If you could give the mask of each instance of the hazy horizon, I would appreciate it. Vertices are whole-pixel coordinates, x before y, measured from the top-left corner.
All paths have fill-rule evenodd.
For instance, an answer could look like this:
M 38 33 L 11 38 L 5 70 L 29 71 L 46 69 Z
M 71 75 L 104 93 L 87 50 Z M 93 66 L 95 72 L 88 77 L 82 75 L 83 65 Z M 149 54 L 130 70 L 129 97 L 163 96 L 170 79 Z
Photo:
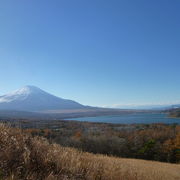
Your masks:
M 180 103 L 180 73 L 179 69 L 180 65 L 180 25 L 179 21 L 180 17 L 180 1 L 154 0 L 148 2 L 140 0 L 118 1 L 114 0 L 86 1 L 81 0 L 73 1 L 42 1 L 2 0 L 0 3 L 0 64 L 1 69 L 0 74 L 0 96 L 20 88 L 26 85 L 34 85 L 56 96 L 74 100 L 84 105 L 106 107 L 128 107 L 150 105 L 159 105 L 176 104 Z

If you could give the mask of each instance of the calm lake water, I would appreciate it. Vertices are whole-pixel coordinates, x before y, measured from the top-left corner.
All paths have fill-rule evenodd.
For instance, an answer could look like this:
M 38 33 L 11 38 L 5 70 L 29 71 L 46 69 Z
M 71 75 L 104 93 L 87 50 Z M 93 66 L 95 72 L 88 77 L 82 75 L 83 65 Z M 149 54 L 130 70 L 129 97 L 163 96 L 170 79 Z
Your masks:
M 72 118 L 67 120 L 87 121 L 90 122 L 101 122 L 106 123 L 123 124 L 135 124 L 133 123 L 142 124 L 158 123 L 162 123 L 171 124 L 176 123 L 180 124 L 180 118 L 169 118 L 167 114 L 153 113 L 138 113 L 134 114 L 118 115 L 108 116 L 90 117 Z

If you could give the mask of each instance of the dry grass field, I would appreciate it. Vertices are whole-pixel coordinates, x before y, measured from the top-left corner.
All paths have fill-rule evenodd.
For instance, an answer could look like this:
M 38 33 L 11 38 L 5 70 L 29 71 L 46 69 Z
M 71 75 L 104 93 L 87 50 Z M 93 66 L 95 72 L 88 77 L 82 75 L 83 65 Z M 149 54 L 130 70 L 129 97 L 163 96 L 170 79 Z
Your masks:
M 22 130 L 8 127 L 3 124 L 0 124 L 0 179 L 5 180 L 77 180 L 180 180 L 180 165 L 141 160 L 129 159 L 110 157 L 102 155 L 96 155 L 89 153 L 84 153 L 72 148 L 65 148 L 60 146 L 56 144 L 50 144 L 46 139 L 39 137 L 32 137 L 28 134 L 24 134 Z

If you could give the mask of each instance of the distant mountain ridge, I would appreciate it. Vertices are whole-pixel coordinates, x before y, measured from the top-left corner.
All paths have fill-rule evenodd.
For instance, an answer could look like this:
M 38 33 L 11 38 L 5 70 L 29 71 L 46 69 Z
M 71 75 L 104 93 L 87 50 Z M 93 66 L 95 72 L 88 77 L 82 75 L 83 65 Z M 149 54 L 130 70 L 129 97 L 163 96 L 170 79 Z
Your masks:
M 0 97 L 0 110 L 8 110 L 27 111 L 44 111 L 48 110 L 65 109 L 82 109 L 86 107 L 86 106 L 72 100 L 64 99 L 50 94 L 44 91 L 37 87 L 28 85 L 20 89 L 8 94 L 1 96 Z
M 167 105 L 169 104 L 164 105 L 160 105 L 156 104 L 158 105 L 143 105 L 131 106 L 127 106 L 123 107 L 122 105 L 121 109 L 134 109 L 139 110 L 137 109 L 146 110 L 166 110 L 180 108 L 180 104 L 171 104 Z

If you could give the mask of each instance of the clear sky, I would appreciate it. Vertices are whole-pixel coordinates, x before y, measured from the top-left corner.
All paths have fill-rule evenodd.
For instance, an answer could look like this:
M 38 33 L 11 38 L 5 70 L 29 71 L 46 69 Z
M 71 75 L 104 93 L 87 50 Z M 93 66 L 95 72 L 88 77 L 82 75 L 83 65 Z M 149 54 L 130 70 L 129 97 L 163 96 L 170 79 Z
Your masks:
M 154 104 L 173 103 L 180 102 L 180 1 L 177 0 L 75 0 L 2 0 L 0 2 L 0 95 L 21 87 L 25 85 L 35 85 L 51 93 L 61 97 L 75 100 L 83 104 L 98 106 L 118 107 L 118 105 L 139 104 Z

